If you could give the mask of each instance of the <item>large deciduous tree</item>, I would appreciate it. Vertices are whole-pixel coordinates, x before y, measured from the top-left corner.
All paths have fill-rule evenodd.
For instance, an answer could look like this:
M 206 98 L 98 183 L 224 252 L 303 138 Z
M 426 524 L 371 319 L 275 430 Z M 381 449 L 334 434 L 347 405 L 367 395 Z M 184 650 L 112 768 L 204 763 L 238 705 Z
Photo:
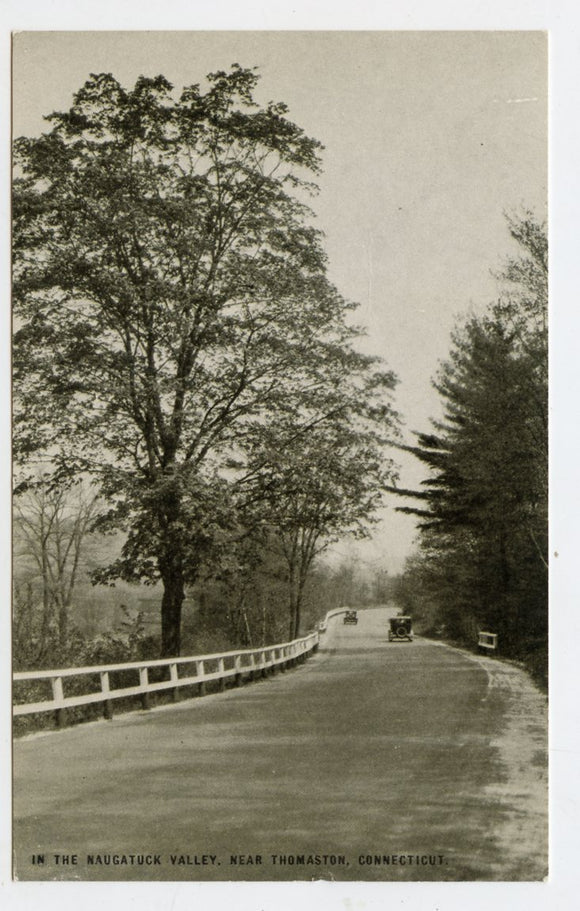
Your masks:
M 206 90 L 191 85 L 176 99 L 165 78 L 140 78 L 130 91 L 109 74 L 93 75 L 77 93 L 70 111 L 50 114 L 51 130 L 38 138 L 21 138 L 15 143 L 14 236 L 14 293 L 17 327 L 14 350 L 16 456 L 24 463 L 50 457 L 57 480 L 76 474 L 90 475 L 110 508 L 100 527 L 124 527 L 128 534 L 122 556 L 99 577 L 162 582 L 162 654 L 179 654 L 181 609 L 186 585 L 195 579 L 205 552 L 237 521 L 225 465 L 244 450 L 244 439 L 284 410 L 286 401 L 303 402 L 321 419 L 338 372 L 347 378 L 355 333 L 344 325 L 346 303 L 327 280 L 320 234 L 314 228 L 305 201 L 315 189 L 308 178 L 319 171 L 318 144 L 287 118 L 284 104 L 255 105 L 257 75 L 234 64 L 230 71 L 210 74 Z
M 393 373 L 379 370 L 374 360 L 358 355 L 347 374 L 327 394 L 324 408 L 290 407 L 286 402 L 286 412 L 267 426 L 256 427 L 246 442 L 248 474 L 240 486 L 248 485 L 250 502 L 261 521 L 275 532 L 273 540 L 285 562 L 287 575 L 289 632 L 291 638 L 299 635 L 303 598 L 307 579 L 315 558 L 343 534 L 365 537 L 383 501 L 383 493 L 397 476 L 393 461 L 385 455 L 384 447 L 398 437 L 398 420 L 390 401 L 395 381 Z

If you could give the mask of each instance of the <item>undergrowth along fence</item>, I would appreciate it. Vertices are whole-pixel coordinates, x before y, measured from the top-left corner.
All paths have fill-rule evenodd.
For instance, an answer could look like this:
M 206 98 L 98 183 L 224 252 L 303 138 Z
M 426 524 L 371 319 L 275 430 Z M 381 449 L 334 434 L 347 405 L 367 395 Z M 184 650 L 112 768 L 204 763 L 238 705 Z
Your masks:
M 220 690 L 225 690 L 227 680 L 238 686 L 246 679 L 258 679 L 278 670 L 282 671 L 303 661 L 318 648 L 321 636 L 326 630 L 329 619 L 347 609 L 338 609 L 328 613 L 316 631 L 292 641 L 255 649 L 244 649 L 215 654 L 171 658 L 85 667 L 18 672 L 13 675 L 14 697 L 13 715 L 17 717 L 49 712 L 53 712 L 58 726 L 62 725 L 65 710 L 102 703 L 105 718 L 113 718 L 113 704 L 115 700 L 139 697 L 143 709 L 150 708 L 150 695 L 161 692 L 169 693 L 174 700 L 179 699 L 179 689 L 196 686 L 198 695 L 205 695 L 206 683 L 216 681 Z M 31 685 L 39 697 L 33 701 L 18 701 L 18 687 L 20 683 Z

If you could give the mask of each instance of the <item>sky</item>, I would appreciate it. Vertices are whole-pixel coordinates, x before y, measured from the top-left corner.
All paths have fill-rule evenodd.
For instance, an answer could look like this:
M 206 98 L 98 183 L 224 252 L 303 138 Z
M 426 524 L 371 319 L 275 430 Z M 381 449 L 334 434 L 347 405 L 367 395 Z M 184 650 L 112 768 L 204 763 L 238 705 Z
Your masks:
M 506 228 L 505 214 L 530 209 L 542 220 L 546 217 L 547 173 L 547 38 L 543 32 L 284 31 L 185 32 L 21 32 L 14 37 L 13 78 L 13 134 L 35 136 L 47 128 L 42 115 L 69 107 L 74 93 L 92 72 L 110 72 L 125 85 L 132 85 L 139 75 L 164 75 L 179 89 L 233 63 L 258 68 L 262 78 L 255 96 L 259 102 L 285 101 L 291 119 L 323 144 L 323 173 L 317 182 L 321 191 L 312 204 L 326 239 L 330 277 L 344 296 L 360 304 L 355 319 L 366 328 L 365 351 L 382 356 L 399 377 L 396 405 L 404 420 L 404 438 L 412 443 L 412 431 L 429 429 L 430 419 L 440 416 L 440 403 L 430 384 L 440 361 L 448 355 L 453 324 L 467 312 L 480 313 L 499 291 L 493 273 L 514 249 Z M 390 499 L 370 542 L 340 542 L 333 550 L 334 560 L 347 555 L 374 569 L 398 572 L 414 546 L 414 518 L 394 512 L 399 502 Z M 400 487 L 415 487 L 424 476 L 422 466 L 411 457 L 395 453 L 401 467 Z

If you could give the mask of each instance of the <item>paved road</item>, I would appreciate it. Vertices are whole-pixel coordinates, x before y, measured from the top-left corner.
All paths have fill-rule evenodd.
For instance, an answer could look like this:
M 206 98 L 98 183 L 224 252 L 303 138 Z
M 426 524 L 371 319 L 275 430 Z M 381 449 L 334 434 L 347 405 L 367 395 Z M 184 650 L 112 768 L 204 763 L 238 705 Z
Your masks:
M 543 698 L 530 687 L 521 672 L 495 662 L 478 661 L 457 651 L 425 640 L 388 644 L 386 633 L 388 610 L 360 611 L 358 627 L 335 621 L 322 650 L 304 666 L 242 688 L 172 706 L 16 741 L 14 794 L 16 875 L 22 879 L 295 880 L 533 880 L 545 876 L 546 780 Z M 33 854 L 44 854 L 44 865 L 32 864 Z

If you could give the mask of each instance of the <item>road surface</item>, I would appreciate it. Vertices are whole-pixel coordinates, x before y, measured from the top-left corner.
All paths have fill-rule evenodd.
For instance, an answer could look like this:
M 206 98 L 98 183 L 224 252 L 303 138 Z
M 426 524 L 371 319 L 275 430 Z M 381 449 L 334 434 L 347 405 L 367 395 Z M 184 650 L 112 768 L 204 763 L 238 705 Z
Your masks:
M 299 668 L 225 693 L 18 740 L 14 749 L 15 874 L 19 879 L 168 880 L 537 880 L 546 876 L 547 787 L 545 698 L 535 690 L 521 670 L 504 663 L 467 654 L 427 640 L 387 643 L 387 618 L 393 611 L 361 610 L 357 627 L 334 620 L 319 653 Z

